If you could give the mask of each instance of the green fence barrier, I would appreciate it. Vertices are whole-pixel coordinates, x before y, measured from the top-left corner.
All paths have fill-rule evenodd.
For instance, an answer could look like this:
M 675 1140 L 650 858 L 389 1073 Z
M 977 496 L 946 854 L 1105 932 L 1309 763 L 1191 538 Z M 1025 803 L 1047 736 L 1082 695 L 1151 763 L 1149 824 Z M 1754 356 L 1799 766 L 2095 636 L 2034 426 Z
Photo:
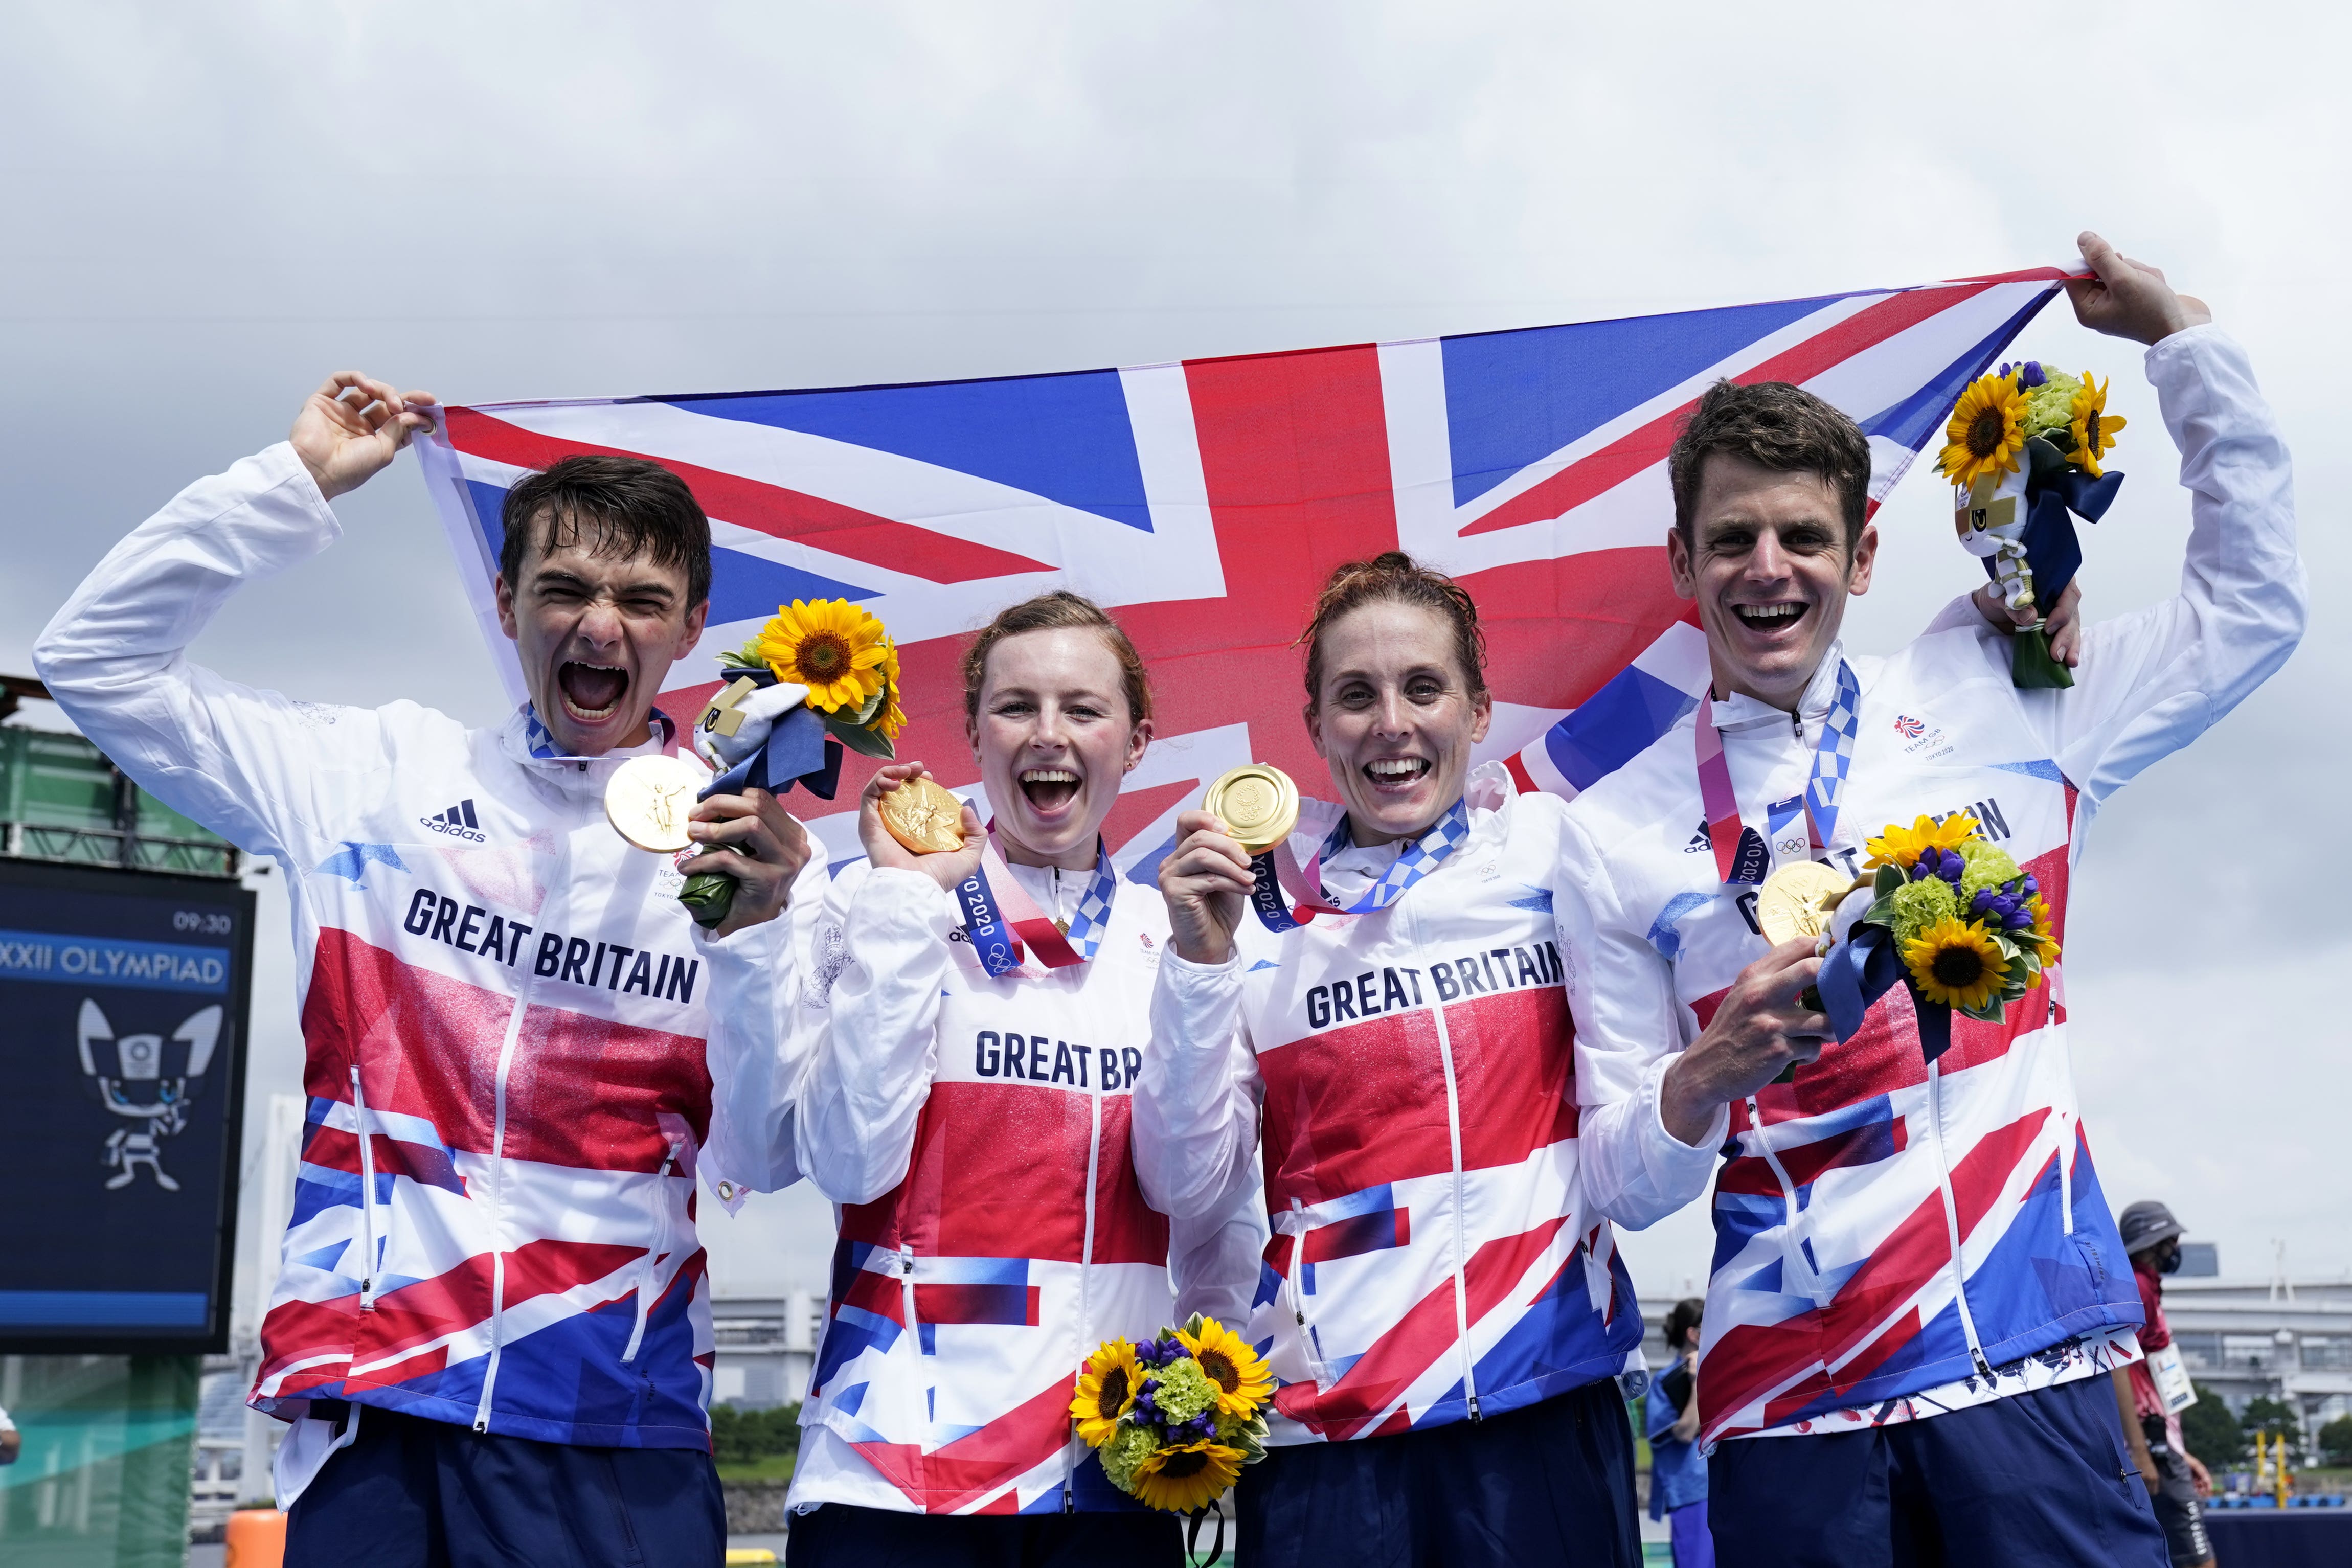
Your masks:
M 0 1468 L 0 1562 L 11 1568 L 179 1568 L 185 1559 L 200 1362 L 195 1356 L 14 1356 L 0 1358 L 0 1400 L 20 1429 L 24 1450 L 16 1465 Z

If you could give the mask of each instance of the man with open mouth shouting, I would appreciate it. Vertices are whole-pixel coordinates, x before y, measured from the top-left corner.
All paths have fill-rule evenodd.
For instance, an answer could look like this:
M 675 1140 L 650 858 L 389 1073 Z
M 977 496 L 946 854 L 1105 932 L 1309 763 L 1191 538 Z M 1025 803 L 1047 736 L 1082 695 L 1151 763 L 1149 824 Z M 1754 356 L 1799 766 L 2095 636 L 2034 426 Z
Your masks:
M 299 565 L 338 537 L 331 500 L 380 471 L 434 415 L 431 397 L 345 372 L 310 397 L 286 441 L 189 487 L 110 551 L 41 636 L 35 657 L 53 696 L 128 774 L 183 813 L 285 869 L 294 910 L 310 1125 L 251 1403 L 296 1424 L 278 1452 L 276 1499 L 289 1511 L 289 1563 L 716 1563 L 726 1531 L 705 1416 L 712 1335 L 695 1211 L 698 1172 L 727 1203 L 798 1177 L 771 1158 L 791 1069 L 772 1056 L 731 1051 L 709 1012 L 710 966 L 724 953 L 789 988 L 825 877 L 809 840 L 765 791 L 714 799 L 697 810 L 691 836 L 742 853 L 702 852 L 681 867 L 625 843 L 604 817 L 604 784 L 626 758 L 676 750 L 677 732 L 652 695 L 703 631 L 710 572 L 708 521 L 684 482 L 652 462 L 572 457 L 515 484 L 506 498 L 497 602 L 531 698 L 498 730 L 475 730 L 404 701 L 373 710 L 306 704 L 236 685 L 188 662 L 184 648 L 240 585 Z M 684 873 L 724 869 L 742 884 L 727 924 L 704 934 L 676 898 Z
M 1866 518 L 1869 443 L 1846 415 L 1794 386 L 1719 384 L 1703 397 L 1671 455 L 1675 582 L 1698 604 L 1714 685 L 1694 713 L 1569 808 L 1565 892 L 1556 904 L 1577 1030 L 1584 1190 L 1597 1212 L 1641 1228 L 1714 1186 L 1715 1250 L 1696 1378 L 1715 1546 L 1727 1568 L 1932 1563 L 2164 1564 L 2166 1549 L 2119 1426 L 2108 1374 L 2137 1358 L 2142 1301 L 2097 1180 L 2070 1077 L 2058 944 L 2083 829 L 2112 791 L 2218 721 L 2286 659 L 2305 625 L 2286 451 L 2242 350 L 2161 277 L 2085 233 L 2080 245 L 2095 276 L 2067 286 L 2082 323 L 2139 342 L 2190 497 L 2190 528 L 2178 595 L 2084 632 L 2072 689 L 2018 687 L 2010 635 L 1980 590 L 1888 659 L 1849 658 L 1837 636 L 1847 597 L 1868 587 L 1875 540 Z M 1827 862 L 1832 885 L 1858 873 L 1885 826 L 1928 821 L 2020 871 L 2047 913 L 2048 967 L 1997 1021 L 1951 1012 L 1948 1030 L 1899 983 L 1870 1004 L 1839 1043 L 1811 988 L 1822 966 L 1810 936 L 1771 946 L 1755 916 L 1763 872 Z

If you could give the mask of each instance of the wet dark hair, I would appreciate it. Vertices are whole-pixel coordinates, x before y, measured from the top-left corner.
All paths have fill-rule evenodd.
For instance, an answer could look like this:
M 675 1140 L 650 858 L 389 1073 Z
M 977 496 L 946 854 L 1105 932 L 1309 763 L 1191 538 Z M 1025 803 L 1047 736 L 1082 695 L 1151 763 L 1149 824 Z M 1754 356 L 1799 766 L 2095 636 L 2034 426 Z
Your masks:
M 1322 641 L 1336 622 L 1357 609 L 1386 601 L 1426 608 L 1447 622 L 1454 634 L 1455 654 L 1473 698 L 1486 694 L 1486 640 L 1473 597 L 1450 578 L 1424 566 L 1401 551 L 1389 551 L 1369 559 L 1344 563 L 1333 570 L 1318 596 L 1311 621 L 1297 641 L 1307 648 L 1305 679 L 1309 708 L 1319 703 L 1322 669 Z
M 1694 1297 L 1680 1300 L 1669 1310 L 1663 1325 L 1664 1337 L 1669 1349 L 1679 1354 L 1701 1324 L 1705 1301 L 1701 1298 Z
M 1705 459 L 1717 454 L 1734 456 L 1778 472 L 1815 474 L 1828 482 L 1839 499 L 1848 551 L 1854 549 L 1866 519 L 1871 463 L 1868 441 L 1853 420 L 1821 398 L 1791 383 L 1773 382 L 1743 385 L 1723 379 L 1704 392 L 1678 432 L 1668 462 L 1676 528 L 1686 546 L 1695 546 L 1696 510 L 1700 497 Z
M 500 575 L 511 591 L 517 589 L 525 556 L 535 538 L 542 554 L 567 544 L 577 544 L 596 555 L 616 559 L 646 555 L 657 566 L 683 570 L 688 579 L 687 610 L 708 600 L 711 580 L 710 531 L 706 515 L 686 483 L 665 466 L 648 460 L 602 455 L 567 456 L 521 480 L 508 491 L 501 513 Z
M 1100 634 L 1120 666 L 1123 689 L 1133 726 L 1150 719 L 1152 710 L 1149 676 L 1143 662 L 1127 633 L 1095 601 L 1065 589 L 1045 593 L 1006 608 L 977 633 L 963 653 L 961 668 L 968 721 L 975 721 L 990 653 L 1003 639 L 1029 632 L 1069 628 L 1092 630 Z

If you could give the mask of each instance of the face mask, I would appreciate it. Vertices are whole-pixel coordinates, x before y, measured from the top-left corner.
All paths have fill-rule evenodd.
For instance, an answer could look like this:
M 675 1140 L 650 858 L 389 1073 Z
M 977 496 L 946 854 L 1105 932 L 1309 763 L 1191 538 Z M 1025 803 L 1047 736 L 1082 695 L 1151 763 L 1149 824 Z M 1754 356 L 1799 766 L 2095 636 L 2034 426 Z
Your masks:
M 2160 1274 L 2169 1275 L 2177 1271 L 2181 1267 L 2182 1255 L 2176 1242 L 2168 1246 L 2158 1260 L 2158 1270 Z

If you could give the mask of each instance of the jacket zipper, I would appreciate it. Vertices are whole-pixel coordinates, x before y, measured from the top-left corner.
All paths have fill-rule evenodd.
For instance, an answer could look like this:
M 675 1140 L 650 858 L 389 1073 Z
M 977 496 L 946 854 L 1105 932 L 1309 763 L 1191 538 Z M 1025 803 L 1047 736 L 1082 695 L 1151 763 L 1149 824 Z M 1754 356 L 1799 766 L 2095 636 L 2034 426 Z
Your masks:
M 2074 1234 L 2074 1220 L 2072 1198 L 2072 1177 L 2077 1145 L 2074 1109 L 2070 1105 L 2060 1110 L 2060 1133 L 2059 1165 L 2063 1232 L 2070 1238 Z M 2049 996 L 2046 1028 L 2054 1029 L 2057 1021 L 2054 989 L 2045 977 L 2044 986 Z M 2065 1081 L 2072 1085 L 2071 1062 L 2069 1059 Z M 2058 1041 L 2063 1051 L 2064 1044 L 2063 1038 Z
M 478 1434 L 488 1433 L 496 1383 L 502 1358 L 505 1255 L 502 1196 L 509 1079 L 521 1029 L 534 987 L 534 975 L 519 974 L 517 991 L 502 1040 L 494 1080 L 494 1131 L 488 1181 L 488 1218 L 493 1259 L 488 1328 L 490 1344 L 472 1427 Z M 571 857 L 568 840 L 562 863 L 554 871 L 568 883 Z
M 1302 1200 L 1295 1196 L 1291 1198 L 1292 1228 L 1288 1235 L 1292 1242 L 1284 1287 L 1288 1292 L 1291 1309 L 1299 1330 L 1304 1353 L 1310 1365 L 1316 1367 L 1318 1389 L 1322 1384 L 1319 1349 L 1305 1311 L 1305 1291 L 1303 1281 L 1303 1245 L 1306 1228 Z
M 1096 1202 L 1102 1121 L 1101 1093 L 1098 1089 L 1090 1096 L 1092 1119 L 1084 1207 L 1085 1224 L 1081 1262 L 1079 1314 L 1076 1364 L 1084 1365 L 1090 1335 L 1090 1282 L 1096 1218 Z M 1063 1513 L 1075 1513 L 1074 1480 L 1076 1465 L 1066 1471 Z
M 377 1249 L 374 1224 L 374 1172 L 361 1070 L 355 1059 L 351 1070 L 355 1128 L 359 1143 L 362 1243 L 362 1287 L 360 1302 L 361 1312 L 373 1312 L 375 1309 L 377 1262 Z
M 1453 1268 L 1458 1333 L 1468 1418 L 1475 1425 L 1481 1417 L 1468 1322 L 1465 1239 L 1466 1202 L 1458 1086 L 1444 1004 L 1433 1003 L 1431 1010 L 1436 1028 L 1445 1083 L 1454 1209 L 1453 1226 Z M 1412 935 L 1417 946 L 1425 937 L 1419 920 L 1414 918 Z
M 620 1360 L 625 1364 L 635 1362 L 646 1329 L 658 1275 L 659 1259 L 667 1249 L 670 1232 L 667 1182 L 677 1161 L 681 1144 L 678 1138 L 668 1141 L 668 1152 L 656 1173 L 651 1198 L 653 1234 L 638 1289 L 635 1328 Z
M 914 1337 L 919 1366 L 921 1351 L 919 1323 L 917 1316 L 914 1276 L 916 1268 L 915 1253 L 911 1242 L 902 1240 L 898 1258 L 902 1294 L 902 1309 L 908 1334 Z
M 1958 1216 L 1941 1119 L 1939 1061 L 1927 1063 L 1929 1115 L 1937 1164 L 1942 1202 L 1947 1221 L 1952 1270 L 1960 1321 L 1974 1366 L 1979 1375 L 1990 1378 L 1992 1372 L 1980 1343 L 1966 1295 L 1966 1279 Z

